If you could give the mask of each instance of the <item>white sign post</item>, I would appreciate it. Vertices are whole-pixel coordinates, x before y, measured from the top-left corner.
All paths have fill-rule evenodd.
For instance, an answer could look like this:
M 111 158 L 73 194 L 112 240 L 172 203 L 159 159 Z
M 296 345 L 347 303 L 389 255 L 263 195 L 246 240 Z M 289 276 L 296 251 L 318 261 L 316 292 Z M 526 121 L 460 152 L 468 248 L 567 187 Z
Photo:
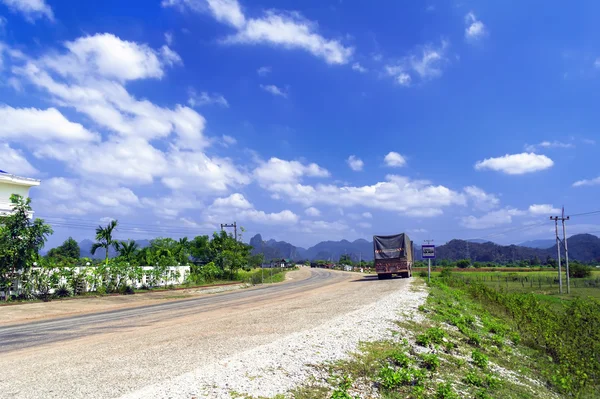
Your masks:
M 435 245 L 428 244 L 426 245 L 422 245 L 422 258 L 428 260 L 428 282 L 430 282 L 431 272 L 431 259 L 435 259 Z

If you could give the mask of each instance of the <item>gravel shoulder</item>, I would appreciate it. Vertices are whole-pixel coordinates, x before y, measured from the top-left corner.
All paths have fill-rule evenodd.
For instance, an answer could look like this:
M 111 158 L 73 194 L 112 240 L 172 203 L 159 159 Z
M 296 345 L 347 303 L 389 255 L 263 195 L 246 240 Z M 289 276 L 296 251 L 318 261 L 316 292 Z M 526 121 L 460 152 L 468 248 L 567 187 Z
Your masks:
M 113 324 L 92 326 L 93 334 L 40 346 L 2 353 L 4 364 L 8 365 L 0 376 L 0 390 L 8 397 L 17 398 L 50 398 L 180 398 L 202 397 L 213 398 L 230 397 L 230 391 L 243 392 L 264 396 L 285 391 L 311 373 L 308 364 L 339 358 L 355 348 L 359 341 L 380 338 L 400 310 L 415 309 L 424 298 L 425 294 L 409 290 L 410 281 L 398 279 L 383 281 L 350 273 L 304 269 L 299 272 L 328 277 L 299 288 L 280 291 L 264 290 L 246 300 L 223 301 L 218 308 L 198 309 L 197 313 L 171 314 L 166 317 L 140 315 L 134 319 Z M 290 274 L 290 279 L 301 277 Z M 225 300 L 228 294 L 220 296 Z

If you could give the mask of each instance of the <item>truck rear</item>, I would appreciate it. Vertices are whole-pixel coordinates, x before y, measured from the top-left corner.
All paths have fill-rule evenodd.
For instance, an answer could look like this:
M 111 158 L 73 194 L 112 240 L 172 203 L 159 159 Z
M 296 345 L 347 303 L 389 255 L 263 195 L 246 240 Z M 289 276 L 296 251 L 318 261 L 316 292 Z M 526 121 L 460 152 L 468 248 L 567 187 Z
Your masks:
M 376 271 L 379 279 L 385 279 L 390 278 L 394 275 L 407 278 L 412 276 L 413 254 L 413 249 L 412 242 L 404 232 L 400 234 L 387 236 L 373 236 L 374 254 L 374 262 Z

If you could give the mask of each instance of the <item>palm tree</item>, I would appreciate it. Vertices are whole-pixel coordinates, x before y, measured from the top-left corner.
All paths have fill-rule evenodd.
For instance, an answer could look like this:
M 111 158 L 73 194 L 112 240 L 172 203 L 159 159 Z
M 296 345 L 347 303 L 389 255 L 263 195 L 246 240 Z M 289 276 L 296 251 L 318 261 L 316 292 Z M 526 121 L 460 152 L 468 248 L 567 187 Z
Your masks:
M 117 241 L 113 240 L 113 230 L 117 227 L 118 221 L 113 219 L 106 227 L 99 226 L 96 230 L 96 238 L 97 242 L 93 244 L 91 250 L 91 254 L 94 255 L 96 251 L 100 248 L 105 248 L 106 252 L 106 266 L 108 266 L 109 254 L 109 248 L 112 246 L 116 248 Z
M 139 246 L 135 241 L 131 240 L 127 241 L 116 242 L 116 249 L 120 256 L 129 262 L 133 260 L 137 254 Z
M 178 245 L 177 252 L 178 261 L 181 262 L 186 263 L 189 259 L 189 253 L 190 243 L 187 237 L 184 237 L 179 239 Z

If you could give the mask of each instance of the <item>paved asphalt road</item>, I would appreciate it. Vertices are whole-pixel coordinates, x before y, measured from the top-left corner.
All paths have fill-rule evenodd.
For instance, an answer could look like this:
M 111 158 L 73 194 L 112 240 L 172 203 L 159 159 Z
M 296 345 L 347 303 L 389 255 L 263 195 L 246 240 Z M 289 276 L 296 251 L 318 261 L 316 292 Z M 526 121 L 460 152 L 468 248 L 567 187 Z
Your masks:
M 261 286 L 249 289 L 227 293 L 203 296 L 196 298 L 132 308 L 29 323 L 4 327 L 0 327 L 0 353 L 4 353 L 31 347 L 93 335 L 114 332 L 123 329 L 140 326 L 147 326 L 158 321 L 163 321 L 178 317 L 212 311 L 221 308 L 226 309 L 230 307 L 277 299 L 283 292 L 287 295 L 336 283 L 343 279 L 347 279 L 347 275 L 322 269 L 313 269 L 310 277 L 302 280 L 289 282 L 282 284 Z

